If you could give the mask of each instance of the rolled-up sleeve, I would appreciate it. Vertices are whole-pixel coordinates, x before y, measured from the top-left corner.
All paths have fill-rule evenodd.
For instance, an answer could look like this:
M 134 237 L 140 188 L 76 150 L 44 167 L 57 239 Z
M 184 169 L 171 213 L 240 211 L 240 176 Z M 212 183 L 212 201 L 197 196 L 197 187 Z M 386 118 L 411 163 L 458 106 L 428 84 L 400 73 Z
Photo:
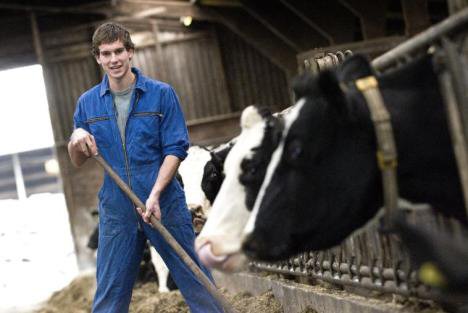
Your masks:
M 186 158 L 189 145 L 189 137 L 183 113 L 179 101 L 175 92 L 170 86 L 165 91 L 161 108 L 163 113 L 161 128 L 162 153 L 164 158 L 168 155 L 172 155 L 178 157 L 181 161 Z
M 77 102 L 77 103 L 73 118 L 74 125 L 74 129 L 80 128 L 84 129 L 89 132 L 89 128 L 87 124 L 85 122 L 86 119 L 85 116 L 82 106 L 82 99 L 80 98 Z

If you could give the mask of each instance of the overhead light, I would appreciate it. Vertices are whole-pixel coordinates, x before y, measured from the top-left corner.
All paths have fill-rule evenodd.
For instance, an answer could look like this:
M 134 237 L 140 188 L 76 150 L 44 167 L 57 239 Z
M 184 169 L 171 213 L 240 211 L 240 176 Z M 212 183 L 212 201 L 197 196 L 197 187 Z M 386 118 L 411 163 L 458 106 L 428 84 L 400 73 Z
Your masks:
M 192 24 L 193 20 L 192 16 L 182 16 L 181 18 L 180 16 L 180 21 L 184 26 L 188 27 Z

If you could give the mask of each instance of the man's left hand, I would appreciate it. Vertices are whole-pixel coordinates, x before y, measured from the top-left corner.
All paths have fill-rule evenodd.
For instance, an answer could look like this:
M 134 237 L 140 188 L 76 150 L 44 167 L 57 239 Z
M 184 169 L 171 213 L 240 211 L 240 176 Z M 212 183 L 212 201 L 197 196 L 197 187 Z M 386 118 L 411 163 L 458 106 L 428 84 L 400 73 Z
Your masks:
M 159 203 L 159 197 L 158 197 L 154 195 L 150 195 L 147 200 L 145 204 L 146 206 L 146 212 L 143 212 L 142 208 L 137 208 L 137 210 L 143 219 L 146 223 L 150 224 L 150 218 L 152 214 L 156 219 L 161 220 L 161 213 Z

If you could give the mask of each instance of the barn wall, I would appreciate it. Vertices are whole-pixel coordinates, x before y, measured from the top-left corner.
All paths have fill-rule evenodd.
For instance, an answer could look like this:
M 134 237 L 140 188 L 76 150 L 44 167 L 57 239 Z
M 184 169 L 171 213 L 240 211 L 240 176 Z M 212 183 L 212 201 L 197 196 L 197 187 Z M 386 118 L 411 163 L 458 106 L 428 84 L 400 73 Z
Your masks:
M 148 76 L 168 82 L 174 87 L 179 97 L 187 122 L 207 117 L 229 113 L 231 109 L 229 104 L 230 100 L 227 93 L 226 83 L 222 68 L 220 52 L 213 31 L 207 31 L 198 31 L 188 34 L 181 31 L 165 31 L 160 34 L 162 50 L 162 56 L 158 56 L 156 47 L 153 40 L 146 41 L 143 47 L 137 47 L 133 63 L 137 67 L 143 70 Z M 165 72 L 158 71 L 157 57 L 161 57 L 164 64 Z
M 217 33 L 227 80 L 229 94 L 231 98 L 231 106 L 233 112 L 240 111 L 248 105 L 257 104 L 272 107 L 273 112 L 285 108 L 291 104 L 287 78 L 285 72 L 272 63 L 251 46 L 249 45 L 240 37 L 224 27 L 220 25 L 217 28 Z

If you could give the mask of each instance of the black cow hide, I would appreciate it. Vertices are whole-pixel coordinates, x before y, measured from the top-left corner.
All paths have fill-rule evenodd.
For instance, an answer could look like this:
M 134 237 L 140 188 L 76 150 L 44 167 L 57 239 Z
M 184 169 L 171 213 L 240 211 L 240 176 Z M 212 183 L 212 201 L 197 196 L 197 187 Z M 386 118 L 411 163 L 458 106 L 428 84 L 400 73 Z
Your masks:
M 210 152 L 211 158 L 205 165 L 204 167 L 202 180 L 201 187 L 207 198 L 210 202 L 212 204 L 218 193 L 222 183 L 224 179 L 224 175 L 223 170 L 224 162 L 228 154 L 232 147 L 232 145 L 228 145 L 220 150 Z
M 376 144 L 375 133 L 364 98 L 354 85 L 354 80 L 374 73 L 368 61 L 363 56 L 353 56 L 334 72 L 322 72 L 317 78 L 307 77 L 300 80 L 296 88 L 304 103 L 297 117 L 284 138 L 284 150 L 271 179 L 267 184 L 264 197 L 256 200 L 260 205 L 253 231 L 244 242 L 243 249 L 252 258 L 270 261 L 284 259 L 301 252 L 328 248 L 338 244 L 351 233 L 373 217 L 382 203 L 381 175 L 376 162 Z M 428 203 L 445 214 L 466 221 L 460 183 L 447 126 L 447 120 L 431 57 L 425 56 L 393 71 L 377 77 L 386 107 L 390 113 L 399 157 L 398 172 L 398 182 L 401 196 L 411 201 Z

